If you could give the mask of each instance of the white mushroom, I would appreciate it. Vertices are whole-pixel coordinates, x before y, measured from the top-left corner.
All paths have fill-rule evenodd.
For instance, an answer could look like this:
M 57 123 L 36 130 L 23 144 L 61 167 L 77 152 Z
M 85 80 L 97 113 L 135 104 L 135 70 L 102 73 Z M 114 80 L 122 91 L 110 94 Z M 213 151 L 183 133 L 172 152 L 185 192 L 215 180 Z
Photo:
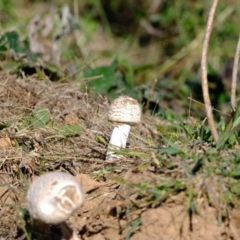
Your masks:
M 140 123 L 141 119 L 141 108 L 137 100 L 128 96 L 121 96 L 119 97 L 113 101 L 110 107 L 108 115 L 109 120 L 115 123 L 115 126 L 111 135 L 107 153 L 106 156 L 106 160 L 112 160 L 115 158 L 120 158 L 115 153 L 116 150 L 119 150 L 126 147 L 126 145 L 129 133 L 132 125 L 135 125 Z
M 42 175 L 35 180 L 30 187 L 27 194 L 27 204 L 28 210 L 30 214 L 34 220 L 36 227 L 46 228 L 46 226 L 54 224 L 59 224 L 63 234 L 66 239 L 79 239 L 75 233 L 67 227 L 65 221 L 72 215 L 74 211 L 82 205 L 84 200 L 84 195 L 81 188 L 80 184 L 75 177 L 69 174 L 61 172 L 51 172 Z M 46 233 L 46 229 L 36 229 L 39 231 L 43 231 Z

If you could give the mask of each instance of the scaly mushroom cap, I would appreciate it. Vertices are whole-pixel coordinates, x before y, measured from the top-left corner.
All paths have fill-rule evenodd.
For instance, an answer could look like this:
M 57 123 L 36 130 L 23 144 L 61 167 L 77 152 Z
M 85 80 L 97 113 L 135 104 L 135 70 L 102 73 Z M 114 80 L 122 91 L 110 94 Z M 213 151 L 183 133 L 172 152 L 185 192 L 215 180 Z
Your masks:
M 84 195 L 81 188 L 80 184 L 75 177 L 69 174 L 61 172 L 51 172 L 42 175 L 35 180 L 30 187 L 27 194 L 27 201 L 28 209 L 30 214 L 33 218 L 49 224 L 58 224 L 67 220 L 75 210 L 81 206 L 84 200 Z
M 113 101 L 110 107 L 108 115 L 109 120 L 113 122 L 125 123 L 131 125 L 137 124 L 140 123 L 141 119 L 141 108 L 137 100 L 128 96 L 121 96 L 119 97 Z

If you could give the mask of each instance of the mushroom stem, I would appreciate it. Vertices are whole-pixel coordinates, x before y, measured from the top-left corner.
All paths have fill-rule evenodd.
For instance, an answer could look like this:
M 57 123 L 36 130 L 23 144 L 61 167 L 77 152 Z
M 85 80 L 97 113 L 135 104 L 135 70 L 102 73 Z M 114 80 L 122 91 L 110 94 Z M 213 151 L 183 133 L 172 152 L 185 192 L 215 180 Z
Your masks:
M 45 223 L 41 221 L 34 219 L 33 218 L 33 222 L 34 238 L 35 238 L 39 240 L 49 240 L 51 237 L 50 228 L 50 224 Z M 75 231 L 65 222 L 63 222 L 57 225 L 61 231 L 64 240 L 81 240 L 77 235 Z
M 31 223 L 32 221 L 33 232 L 33 236 L 34 240 L 35 238 L 39 240 L 44 240 L 49 239 L 50 233 L 50 225 L 39 220 L 33 219 L 32 219 Z
M 114 127 L 114 128 L 111 135 L 110 140 L 108 147 L 108 150 L 106 156 L 106 160 L 110 160 L 116 158 L 116 159 L 121 158 L 115 154 L 114 150 L 120 150 L 121 148 L 125 148 L 127 143 L 128 138 L 131 127 L 130 125 L 126 124 L 119 124 L 118 126 Z
M 80 240 L 80 239 L 70 226 L 65 222 L 59 224 L 59 228 L 60 228 L 62 233 L 64 237 L 64 239 L 69 240 Z

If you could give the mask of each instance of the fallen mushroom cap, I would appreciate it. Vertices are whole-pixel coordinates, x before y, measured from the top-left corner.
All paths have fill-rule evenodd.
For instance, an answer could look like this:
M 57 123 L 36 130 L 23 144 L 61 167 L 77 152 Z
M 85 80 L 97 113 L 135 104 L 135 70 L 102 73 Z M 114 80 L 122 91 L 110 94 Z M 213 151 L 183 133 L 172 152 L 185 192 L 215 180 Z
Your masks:
M 141 108 L 137 100 L 128 96 L 120 96 L 112 102 L 112 103 L 109 110 L 108 117 L 110 121 L 122 123 L 126 123 L 130 125 L 136 124 L 140 123 L 141 119 Z
M 42 175 L 33 182 L 28 191 L 27 196 L 27 201 L 28 209 L 30 214 L 33 218 L 49 224 L 57 224 L 66 221 L 71 215 L 75 210 L 81 206 L 84 200 L 84 196 L 80 184 L 75 177 L 69 174 L 61 172 L 50 172 Z

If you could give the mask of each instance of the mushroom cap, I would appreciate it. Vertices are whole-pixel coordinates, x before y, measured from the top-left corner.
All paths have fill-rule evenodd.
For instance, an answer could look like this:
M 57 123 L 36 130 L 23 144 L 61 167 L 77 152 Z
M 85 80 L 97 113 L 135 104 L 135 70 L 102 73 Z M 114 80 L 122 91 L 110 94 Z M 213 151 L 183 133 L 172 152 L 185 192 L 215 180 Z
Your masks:
M 109 120 L 113 122 L 125 123 L 131 125 L 137 124 L 140 123 L 141 119 L 141 109 L 140 105 L 136 99 L 124 95 L 117 98 L 113 101 L 110 107 L 108 115 Z
M 58 224 L 67 220 L 71 216 L 73 212 L 83 204 L 84 199 L 84 195 L 82 191 L 81 186 L 77 179 L 73 176 L 69 174 L 62 172 L 51 172 L 42 175 L 35 180 L 33 182 L 28 191 L 27 196 L 27 203 L 28 209 L 30 214 L 33 218 L 49 224 Z

